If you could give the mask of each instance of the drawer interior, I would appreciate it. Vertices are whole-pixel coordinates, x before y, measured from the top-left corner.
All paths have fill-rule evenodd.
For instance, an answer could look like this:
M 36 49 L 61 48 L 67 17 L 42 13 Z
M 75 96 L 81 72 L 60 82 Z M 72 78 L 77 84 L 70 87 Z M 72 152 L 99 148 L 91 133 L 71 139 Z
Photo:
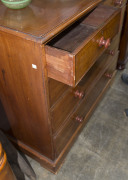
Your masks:
M 71 53 L 81 45 L 79 44 L 83 44 L 81 43 L 86 39 L 94 32 L 96 28 L 95 27 L 84 24 L 78 22 L 76 23 L 63 32 L 51 41 L 48 44 L 48 45 L 56 48 L 59 49 L 67 51 Z

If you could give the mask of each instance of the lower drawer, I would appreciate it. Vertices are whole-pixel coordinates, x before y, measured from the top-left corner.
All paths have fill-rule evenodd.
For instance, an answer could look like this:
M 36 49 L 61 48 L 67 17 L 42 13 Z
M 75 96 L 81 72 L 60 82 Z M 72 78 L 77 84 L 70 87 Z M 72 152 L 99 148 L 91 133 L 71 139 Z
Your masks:
M 115 70 L 118 54 L 118 52 L 112 63 L 95 86 L 91 91 L 88 96 L 84 98 L 84 99 L 77 109 L 73 114 L 72 117 L 69 118 L 63 127 L 58 133 L 58 134 L 54 136 L 54 141 L 56 152 L 56 156 L 60 156 L 59 155 L 67 144 L 71 141 L 70 140 L 76 136 L 77 132 L 82 125 L 87 122 L 88 117 L 92 112 L 96 106 L 98 102 L 100 97 L 104 92 L 104 91 L 110 82 L 113 75 L 114 70 Z

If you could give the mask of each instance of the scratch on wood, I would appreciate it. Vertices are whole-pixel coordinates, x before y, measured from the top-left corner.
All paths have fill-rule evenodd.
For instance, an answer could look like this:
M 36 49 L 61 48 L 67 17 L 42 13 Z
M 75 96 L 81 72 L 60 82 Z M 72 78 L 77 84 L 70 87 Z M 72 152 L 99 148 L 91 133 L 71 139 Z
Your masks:
M 6 81 L 5 74 L 5 70 L 3 68 L 2 71 L 3 79 L 6 86 Z

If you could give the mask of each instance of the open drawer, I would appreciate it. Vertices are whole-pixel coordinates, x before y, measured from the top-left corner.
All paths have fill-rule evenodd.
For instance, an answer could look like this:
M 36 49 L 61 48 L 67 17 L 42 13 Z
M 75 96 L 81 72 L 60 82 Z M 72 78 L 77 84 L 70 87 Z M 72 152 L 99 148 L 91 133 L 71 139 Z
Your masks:
M 46 44 L 45 49 L 48 74 L 48 77 L 52 78 L 68 85 L 72 86 L 76 86 L 81 79 L 85 75 L 95 62 L 98 58 L 109 46 L 112 40 L 119 31 L 120 19 L 120 9 L 104 5 L 99 6 L 88 15 L 84 18 L 80 20 L 64 31 L 56 37 Z

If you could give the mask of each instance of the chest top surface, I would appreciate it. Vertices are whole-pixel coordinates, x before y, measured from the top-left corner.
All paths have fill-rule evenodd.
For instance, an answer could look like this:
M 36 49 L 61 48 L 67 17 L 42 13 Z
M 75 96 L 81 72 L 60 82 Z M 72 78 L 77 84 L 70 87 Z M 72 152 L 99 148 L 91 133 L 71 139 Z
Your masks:
M 63 29 L 64 28 L 80 17 L 84 14 L 85 14 L 90 10 L 96 6 L 102 0 L 32 0 L 31 4 L 27 7 L 23 9 L 17 10 L 7 9 L 0 1 L 0 27 L 14 31 L 44 39 L 44 41 Z

